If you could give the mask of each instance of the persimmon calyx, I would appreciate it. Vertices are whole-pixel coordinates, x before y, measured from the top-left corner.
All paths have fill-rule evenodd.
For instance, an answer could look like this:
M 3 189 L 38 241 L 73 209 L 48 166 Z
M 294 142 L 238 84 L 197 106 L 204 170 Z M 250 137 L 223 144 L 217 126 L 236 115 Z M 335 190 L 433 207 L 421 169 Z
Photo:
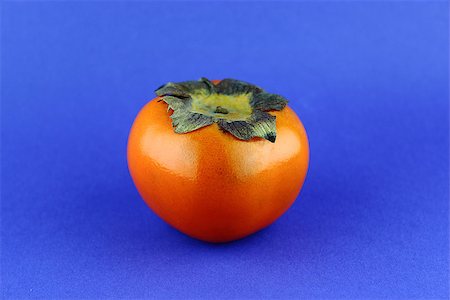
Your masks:
M 282 96 L 268 93 L 256 86 L 242 81 L 231 79 L 224 79 L 215 85 L 205 77 L 199 80 L 174 83 L 170 82 L 158 88 L 155 92 L 168 106 L 168 110 L 173 110 L 171 117 L 175 133 L 187 133 L 212 124 L 216 122 L 222 131 L 228 132 L 237 138 L 243 140 L 249 140 L 254 137 L 260 137 L 274 143 L 276 139 L 276 117 L 267 112 L 274 110 L 281 110 L 286 106 L 288 101 Z

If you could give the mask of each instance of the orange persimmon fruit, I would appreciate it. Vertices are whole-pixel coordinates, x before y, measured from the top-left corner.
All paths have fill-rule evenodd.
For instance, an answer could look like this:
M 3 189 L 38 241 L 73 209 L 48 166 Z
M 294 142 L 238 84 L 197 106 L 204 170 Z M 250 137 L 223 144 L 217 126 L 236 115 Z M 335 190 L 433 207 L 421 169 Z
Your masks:
M 161 218 L 180 231 L 192 237 L 209 242 L 227 242 L 245 237 L 271 224 L 287 210 L 295 200 L 303 184 L 307 172 L 309 160 L 309 146 L 305 129 L 296 114 L 287 104 L 287 100 L 281 96 L 268 93 L 255 85 L 232 79 L 212 81 L 203 78 L 199 80 L 165 84 L 156 91 L 157 97 L 146 104 L 136 117 L 129 135 L 127 156 L 130 173 L 139 193 L 150 208 Z

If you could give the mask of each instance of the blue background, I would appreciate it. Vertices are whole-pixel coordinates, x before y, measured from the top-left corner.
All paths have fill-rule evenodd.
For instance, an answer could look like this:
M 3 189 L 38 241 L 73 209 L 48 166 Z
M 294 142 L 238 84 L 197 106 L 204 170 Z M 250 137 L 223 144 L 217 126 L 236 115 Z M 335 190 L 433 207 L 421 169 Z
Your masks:
M 2 288 L 3 297 L 89 297 L 189 297 L 194 298 L 293 297 L 421 297 L 448 298 L 449 171 L 448 104 L 448 4 L 444 2 L 257 2 L 210 3 L 204 2 L 31 2 L 3 2 L 2 15 Z M 284 94 L 303 121 L 310 137 L 311 163 L 308 177 L 298 200 L 289 211 L 272 226 L 248 238 L 232 243 L 215 245 L 198 242 L 169 227 L 146 207 L 133 185 L 126 164 L 127 135 L 136 113 L 153 95 L 153 90 L 164 82 L 196 79 L 203 76 L 213 79 L 232 77 L 258 84 L 270 92 Z

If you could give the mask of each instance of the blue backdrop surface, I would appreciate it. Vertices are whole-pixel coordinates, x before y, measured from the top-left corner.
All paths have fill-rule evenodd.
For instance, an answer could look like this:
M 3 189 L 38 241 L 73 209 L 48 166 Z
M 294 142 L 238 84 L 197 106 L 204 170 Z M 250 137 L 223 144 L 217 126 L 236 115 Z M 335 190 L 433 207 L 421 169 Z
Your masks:
M 122 297 L 223 298 L 374 297 L 387 298 L 410 297 L 448 298 L 449 171 L 448 104 L 448 4 L 444 2 L 250 2 L 213 3 L 203 2 L 36 2 L 23 1 L 2 3 L 2 182 L 1 233 L 2 297 L 85 298 Z M 169 227 L 146 207 L 133 185 L 127 169 L 126 156 L 127 135 L 136 113 L 153 95 L 153 90 L 164 82 L 196 79 L 203 76 L 213 79 L 231 77 L 258 84 L 270 92 L 285 95 L 309 132 L 312 162 L 303 190 L 293 207 L 272 226 L 248 238 L 233 243 L 213 245 L 191 239 Z

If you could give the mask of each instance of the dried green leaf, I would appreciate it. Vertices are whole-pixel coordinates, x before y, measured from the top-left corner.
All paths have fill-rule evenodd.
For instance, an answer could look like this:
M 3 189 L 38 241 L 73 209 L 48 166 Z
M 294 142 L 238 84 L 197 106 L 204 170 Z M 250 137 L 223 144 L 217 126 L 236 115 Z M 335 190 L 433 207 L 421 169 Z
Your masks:
M 255 94 L 263 92 L 264 91 L 260 88 L 256 86 L 249 83 L 233 79 L 224 79 L 218 83 L 216 87 L 217 92 L 223 94 L 227 95 L 246 94 Z
M 187 89 L 186 89 L 182 86 L 176 83 L 175 83 L 170 82 L 158 88 L 155 92 L 157 96 L 173 96 L 183 98 L 189 98 L 190 94 Z
M 173 112 L 171 116 L 172 120 L 172 124 L 174 127 L 176 133 L 187 133 L 214 123 L 214 121 L 212 117 L 197 113 L 193 113 L 186 110 L 178 109 Z
M 240 139 L 245 140 L 249 140 L 254 137 L 261 137 L 273 143 L 276 139 L 276 130 L 275 121 L 276 117 L 269 114 L 265 112 L 259 111 L 255 111 L 251 117 L 248 121 L 239 121 L 229 122 L 225 120 L 219 120 L 218 124 L 221 129 L 230 133 L 234 136 Z
M 168 109 L 177 110 L 182 108 L 187 105 L 186 101 L 187 102 L 185 98 L 179 98 L 172 96 L 164 96 L 160 99 L 163 101 L 168 104 Z
M 287 105 L 288 101 L 283 97 L 279 95 L 275 94 L 266 93 L 264 92 L 265 93 L 253 94 L 250 102 L 251 106 L 255 109 L 264 111 L 277 110 L 281 110 Z
M 253 126 L 245 121 L 236 121 L 230 122 L 223 119 L 222 120 L 218 120 L 218 124 L 219 126 L 222 130 L 230 133 L 237 138 L 243 140 L 249 140 L 254 136 L 253 133 Z
M 209 92 L 209 94 L 215 93 L 216 91 L 215 85 L 208 79 L 204 77 L 203 77 L 199 80 L 204 83 L 207 88 L 207 89 Z
M 275 142 L 276 138 L 276 117 L 266 112 L 255 110 L 252 115 L 250 123 L 254 129 L 254 135 L 260 137 L 264 138 L 268 140 L 273 143 Z

